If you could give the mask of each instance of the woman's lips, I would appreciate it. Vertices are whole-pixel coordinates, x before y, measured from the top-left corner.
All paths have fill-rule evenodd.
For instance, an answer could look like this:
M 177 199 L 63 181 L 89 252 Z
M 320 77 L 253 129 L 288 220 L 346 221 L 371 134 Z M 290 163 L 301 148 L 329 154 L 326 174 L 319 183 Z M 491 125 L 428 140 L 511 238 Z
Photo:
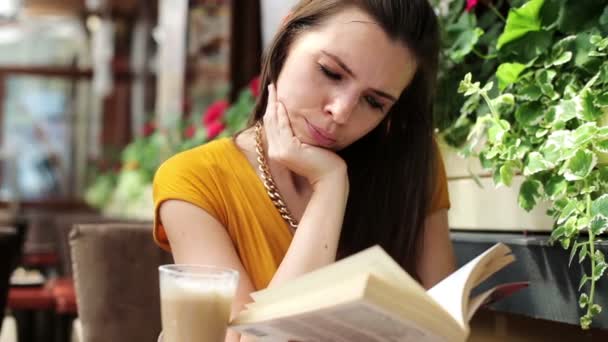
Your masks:
M 318 128 L 307 121 L 307 125 L 309 132 L 310 136 L 320 145 L 325 146 L 329 146 L 335 143 L 337 141 L 331 137 L 328 136 L 327 133 Z

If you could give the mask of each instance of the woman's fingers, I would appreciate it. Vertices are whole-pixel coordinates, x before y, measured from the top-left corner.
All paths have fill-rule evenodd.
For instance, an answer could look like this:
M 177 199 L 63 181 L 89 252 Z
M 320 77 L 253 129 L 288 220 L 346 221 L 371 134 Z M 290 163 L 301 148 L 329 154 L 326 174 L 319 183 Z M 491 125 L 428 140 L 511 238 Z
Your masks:
M 277 101 L 276 105 L 277 109 L 276 116 L 277 114 L 278 132 L 283 143 L 290 143 L 294 141 L 294 136 L 290 121 L 289 120 L 286 109 L 283 103 Z
M 276 96 L 276 90 L 274 84 L 270 84 L 268 88 L 269 90 L 269 94 L 267 104 L 267 113 L 275 113 L 276 111 L 276 101 L 277 103 Z
M 273 146 L 273 144 L 276 139 L 277 132 L 276 125 L 277 121 L 276 114 L 276 107 L 277 109 L 276 100 L 276 96 L 273 84 L 268 86 L 269 96 L 268 94 L 267 106 L 265 114 L 263 118 L 263 123 L 264 129 L 269 146 Z

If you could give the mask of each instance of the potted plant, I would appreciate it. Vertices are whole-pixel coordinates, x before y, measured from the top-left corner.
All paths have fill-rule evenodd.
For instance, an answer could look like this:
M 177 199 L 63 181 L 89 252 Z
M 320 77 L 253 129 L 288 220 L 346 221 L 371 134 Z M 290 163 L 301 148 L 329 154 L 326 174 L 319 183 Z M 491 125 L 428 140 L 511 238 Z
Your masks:
M 448 213 L 451 226 L 458 229 L 475 230 L 511 231 L 515 230 L 538 231 L 551 231 L 552 220 L 545 214 L 547 203 L 542 203 L 530 212 L 523 212 L 517 205 L 517 190 L 509 187 L 493 189 L 491 173 L 481 167 L 479 160 L 473 157 L 463 158 L 458 149 L 466 142 L 467 134 L 475 123 L 478 101 L 460 96 L 455 96 L 460 82 L 467 73 L 472 73 L 480 81 L 484 83 L 494 78 L 498 63 L 496 43 L 505 26 L 509 2 L 501 0 L 496 1 L 458 0 L 437 0 L 433 2 L 438 14 L 442 43 L 437 94 L 434 115 L 436 127 L 439 133 L 437 139 L 446 168 L 452 207 Z M 524 180 L 517 175 L 513 181 L 517 186 Z
M 590 273 L 583 275 L 578 289 L 588 288 L 579 296 L 579 306 L 586 311 L 580 319 L 581 328 L 588 329 L 594 317 L 602 308 L 594 301 L 596 284 L 605 273 L 607 266 L 604 255 L 596 246 L 601 237 L 608 229 L 608 164 L 605 156 L 608 150 L 608 4 L 601 1 L 543 0 L 519 1 L 509 12 L 505 27 L 496 43 L 496 57 L 499 62 L 494 78 L 483 85 L 467 73 L 458 90 L 468 98 L 466 104 L 474 111 L 463 111 L 463 117 L 475 118 L 462 151 L 464 155 L 478 157 L 483 167 L 491 171 L 496 185 L 511 186 L 515 175 L 522 175 L 524 180 L 519 189 L 518 203 L 521 208 L 529 211 L 544 199 L 550 203 L 549 213 L 555 221 L 550 240 L 570 250 L 570 262 L 575 258 L 589 264 Z

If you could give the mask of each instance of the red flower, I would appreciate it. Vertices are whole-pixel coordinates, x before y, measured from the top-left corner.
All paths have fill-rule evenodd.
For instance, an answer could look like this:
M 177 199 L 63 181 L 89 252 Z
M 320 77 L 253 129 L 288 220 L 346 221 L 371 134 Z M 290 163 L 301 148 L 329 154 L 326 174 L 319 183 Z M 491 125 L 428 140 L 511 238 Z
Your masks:
M 466 8 L 464 9 L 468 12 L 471 12 L 477 5 L 478 4 L 478 0 L 467 0 L 466 4 Z
M 207 134 L 207 139 L 210 140 L 216 137 L 225 129 L 225 125 L 220 121 L 215 121 L 206 126 Z
M 154 122 L 149 122 L 145 124 L 143 128 L 143 136 L 146 137 L 147 137 L 155 133 L 156 129 Z
M 257 98 L 260 94 L 260 78 L 261 77 L 257 76 L 250 81 L 249 86 L 250 89 L 253 95 L 253 96 Z
M 184 137 L 189 139 L 193 137 L 195 137 L 194 136 L 196 132 L 196 128 L 195 126 L 191 124 L 184 130 Z
M 203 116 L 203 123 L 205 127 L 212 123 L 220 120 L 230 105 L 227 101 L 223 100 L 219 100 L 210 105 L 207 109 Z

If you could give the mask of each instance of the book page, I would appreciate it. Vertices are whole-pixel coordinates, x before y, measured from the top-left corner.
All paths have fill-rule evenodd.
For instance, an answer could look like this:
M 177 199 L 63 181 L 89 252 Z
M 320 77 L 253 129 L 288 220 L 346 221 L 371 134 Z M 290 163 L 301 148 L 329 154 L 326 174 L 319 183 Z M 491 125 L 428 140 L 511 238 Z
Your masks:
M 467 308 L 471 289 L 475 287 L 490 276 L 502 268 L 514 261 L 514 257 L 510 254 L 510 248 L 503 243 L 498 243 L 467 263 L 445 279 L 426 292 L 434 299 L 460 323 L 464 327 L 468 327 L 468 321 L 469 317 Z
M 291 297 L 295 293 L 302 293 L 340 281 L 355 274 L 368 273 L 372 273 L 383 280 L 407 290 L 413 290 L 426 297 L 426 292 L 424 288 L 406 272 L 379 246 L 374 246 L 325 267 L 303 275 L 285 284 L 279 286 L 258 291 L 250 294 L 255 303 L 253 306 L 270 302 L 275 302 L 285 300 Z
M 422 329 L 411 322 L 401 320 L 387 312 L 363 301 L 341 305 L 311 313 L 291 316 L 259 323 L 237 325 L 230 328 L 242 333 L 255 336 L 261 341 L 287 341 L 292 340 L 303 341 L 332 341 L 341 342 L 364 341 L 377 342 L 406 341 L 437 342 L 450 340 Z M 460 341 L 457 337 L 451 340 Z

